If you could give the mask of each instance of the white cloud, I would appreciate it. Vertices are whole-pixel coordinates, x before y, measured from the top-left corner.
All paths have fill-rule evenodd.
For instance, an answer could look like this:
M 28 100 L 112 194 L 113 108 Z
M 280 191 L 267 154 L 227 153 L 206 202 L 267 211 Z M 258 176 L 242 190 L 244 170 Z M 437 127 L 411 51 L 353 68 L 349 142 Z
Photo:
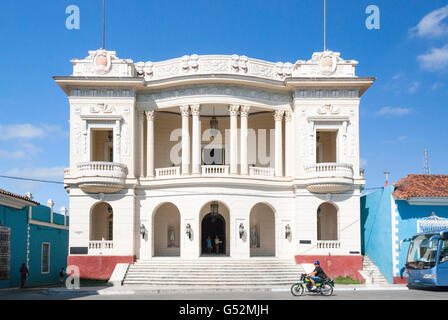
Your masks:
M 415 93 L 419 87 L 420 87 L 421 83 L 417 81 L 416 81 L 412 82 L 412 83 L 409 88 L 409 92 L 411 93 Z
M 27 123 L 25 124 L 4 125 L 0 125 L 0 140 L 23 139 L 31 139 L 42 138 L 52 134 L 56 133 L 61 130 L 60 126 L 56 126 L 44 125 L 38 126 L 31 124 Z
M 389 144 L 393 144 L 403 142 L 406 140 L 407 140 L 407 136 L 400 136 L 396 138 L 391 140 L 383 141 L 383 143 Z
M 384 107 L 375 113 L 378 115 L 385 115 L 400 116 L 409 114 L 411 111 L 411 109 L 409 108 L 403 108 L 395 107 L 397 108 L 391 107 Z
M 424 37 L 431 37 L 431 38 L 443 36 L 448 34 L 448 25 L 444 22 L 447 17 L 448 19 L 448 5 L 446 6 L 435 10 L 428 14 L 419 22 L 417 26 L 413 27 L 410 31 L 411 36 Z
M 421 68 L 428 71 L 434 71 L 441 70 L 448 66 L 448 45 L 443 46 L 445 47 L 439 48 L 432 48 L 429 53 L 423 54 L 417 57 L 417 59 L 420 63 Z
M 12 151 L 0 150 L 0 160 L 15 160 L 22 159 L 26 157 L 26 153 L 22 150 L 16 151 Z

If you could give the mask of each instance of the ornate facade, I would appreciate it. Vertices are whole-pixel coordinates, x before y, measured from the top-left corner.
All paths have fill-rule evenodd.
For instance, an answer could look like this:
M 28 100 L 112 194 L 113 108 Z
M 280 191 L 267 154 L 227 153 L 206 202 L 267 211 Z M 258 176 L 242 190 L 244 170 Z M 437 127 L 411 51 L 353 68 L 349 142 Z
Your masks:
M 360 192 L 365 182 L 359 162 L 359 106 L 361 97 L 375 79 L 355 76 L 356 61 L 342 59 L 338 53 L 328 51 L 315 53 L 310 60 L 300 60 L 295 63 L 273 63 L 249 58 L 245 56 L 195 55 L 159 62 L 137 62 L 118 58 L 114 51 L 99 50 L 89 52 L 88 58 L 73 61 L 73 75 L 53 78 L 67 95 L 70 103 L 70 167 L 66 169 L 64 181 L 70 196 L 71 227 L 69 264 L 90 265 L 114 266 L 118 262 L 132 262 L 136 259 L 148 260 L 161 256 L 176 256 L 182 259 L 199 259 L 204 256 L 225 255 L 232 259 L 266 256 L 300 261 L 330 254 L 351 261 L 361 261 L 360 226 Z M 211 251 L 207 248 L 207 237 L 213 239 Z M 216 235 L 219 239 L 219 249 L 215 244 Z

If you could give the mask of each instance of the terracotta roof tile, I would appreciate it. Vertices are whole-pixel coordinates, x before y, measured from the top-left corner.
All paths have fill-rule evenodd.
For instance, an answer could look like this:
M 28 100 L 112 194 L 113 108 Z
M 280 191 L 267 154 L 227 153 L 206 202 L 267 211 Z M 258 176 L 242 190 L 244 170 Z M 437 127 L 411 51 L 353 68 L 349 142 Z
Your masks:
M 433 175 L 415 174 L 411 174 L 406 177 L 398 181 L 393 185 L 395 188 L 393 194 L 396 198 L 401 199 L 405 199 L 415 197 L 448 197 L 448 175 Z
M 13 193 L 0 188 L 0 194 L 1 194 L 17 198 L 23 200 L 25 200 L 34 204 L 40 205 L 38 204 L 41 204 L 35 201 L 31 200 L 25 196 L 20 195 L 16 194 Z

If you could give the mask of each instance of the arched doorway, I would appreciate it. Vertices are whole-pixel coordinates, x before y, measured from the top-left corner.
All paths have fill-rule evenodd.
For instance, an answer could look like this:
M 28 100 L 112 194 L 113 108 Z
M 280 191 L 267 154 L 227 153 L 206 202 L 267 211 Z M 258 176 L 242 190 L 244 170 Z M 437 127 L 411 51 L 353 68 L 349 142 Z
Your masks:
M 109 203 L 101 202 L 94 205 L 91 210 L 90 231 L 90 241 L 98 241 L 102 240 L 111 241 L 113 240 L 113 210 Z
M 251 209 L 250 216 L 250 256 L 276 256 L 275 230 L 275 214 L 272 208 L 268 205 L 264 203 L 258 203 Z
M 206 204 L 201 210 L 200 217 L 201 215 L 201 238 L 200 247 L 202 255 L 211 256 L 223 256 L 229 255 L 229 228 L 228 224 L 229 218 L 229 212 L 226 206 L 220 202 L 216 201 L 213 201 Z M 209 251 L 207 244 L 207 239 L 211 240 L 212 247 Z M 216 238 L 220 243 L 216 246 Z
M 164 203 L 157 208 L 154 213 L 153 218 L 153 256 L 180 256 L 180 213 L 177 207 L 171 203 Z
M 336 207 L 332 203 L 326 202 L 320 205 L 317 210 L 317 240 L 323 241 L 328 240 L 338 240 L 338 232 L 337 219 L 338 211 Z

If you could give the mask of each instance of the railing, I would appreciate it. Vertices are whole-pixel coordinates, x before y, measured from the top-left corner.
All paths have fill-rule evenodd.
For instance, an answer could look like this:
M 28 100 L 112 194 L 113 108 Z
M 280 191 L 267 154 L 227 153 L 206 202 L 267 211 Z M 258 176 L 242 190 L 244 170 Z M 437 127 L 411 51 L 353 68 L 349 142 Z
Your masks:
M 78 171 L 82 173 L 88 172 L 90 173 L 94 172 L 98 172 L 98 176 L 104 175 L 123 176 L 125 177 L 127 174 L 127 169 L 126 165 L 120 163 L 108 162 L 87 162 L 83 163 L 79 163 L 77 166 Z
M 180 167 L 168 167 L 166 168 L 159 168 L 155 169 L 155 175 L 156 179 L 163 179 L 179 177 L 180 175 Z
M 202 165 L 201 168 L 201 174 L 204 176 L 222 176 L 229 175 L 229 165 Z
M 92 241 L 89 241 L 89 249 L 94 250 L 109 250 L 113 249 L 113 241 L 111 240 L 96 240 Z
M 249 170 L 249 174 L 250 176 L 259 177 L 268 177 L 273 178 L 275 175 L 275 170 L 274 168 L 264 167 L 250 167 Z
M 346 176 L 353 177 L 353 165 L 349 164 L 341 163 L 318 163 L 305 167 L 305 171 L 308 175 L 317 176 L 327 177 L 332 176 Z
M 340 242 L 336 240 L 318 240 L 317 243 L 317 248 L 320 249 L 339 249 L 340 247 Z

